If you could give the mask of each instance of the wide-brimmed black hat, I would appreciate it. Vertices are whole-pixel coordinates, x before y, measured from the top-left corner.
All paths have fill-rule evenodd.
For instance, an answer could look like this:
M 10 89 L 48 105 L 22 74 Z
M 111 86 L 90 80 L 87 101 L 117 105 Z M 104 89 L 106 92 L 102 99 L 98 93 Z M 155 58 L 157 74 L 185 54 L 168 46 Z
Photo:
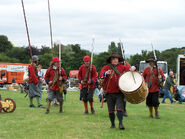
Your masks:
M 151 57 L 147 60 L 146 61 L 147 63 L 152 62 L 156 62 L 155 56 L 154 58 L 153 56 Z
M 119 60 L 119 62 L 125 61 L 124 60 L 120 54 L 116 53 L 112 53 L 107 60 L 108 63 L 111 63 L 111 58 L 118 58 Z

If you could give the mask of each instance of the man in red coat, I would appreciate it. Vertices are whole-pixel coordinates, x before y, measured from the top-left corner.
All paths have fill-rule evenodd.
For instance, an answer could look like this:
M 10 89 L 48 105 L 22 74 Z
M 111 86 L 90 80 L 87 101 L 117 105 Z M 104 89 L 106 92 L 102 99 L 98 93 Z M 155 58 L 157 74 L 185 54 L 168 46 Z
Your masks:
M 93 107 L 93 96 L 95 87 L 95 83 L 97 79 L 97 74 L 96 69 L 94 65 L 92 65 L 92 70 L 90 70 L 90 64 L 91 58 L 88 56 L 84 56 L 83 60 L 84 62 L 84 64 L 80 66 L 78 76 L 78 78 L 82 86 L 81 93 L 81 98 L 84 103 L 85 111 L 85 112 L 83 113 L 88 114 L 88 104 L 87 102 L 89 101 L 91 109 L 91 113 L 94 114 L 95 112 L 94 108 Z
M 149 63 L 149 67 L 145 68 L 143 74 L 142 74 L 145 80 L 148 85 L 149 91 L 149 93 L 146 99 L 146 105 L 148 106 L 150 115 L 148 116 L 151 118 L 153 118 L 153 106 L 155 110 L 155 116 L 157 119 L 161 118 L 159 117 L 158 108 L 160 103 L 159 102 L 158 95 L 160 90 L 159 86 L 159 82 L 163 82 L 165 79 L 165 77 L 163 73 L 162 69 L 158 68 L 157 70 L 156 65 L 157 62 L 154 57 L 150 57 L 147 61 Z
M 38 107 L 43 108 L 42 104 L 40 104 L 40 98 L 41 94 L 38 87 L 39 82 L 39 78 L 37 68 L 39 59 L 38 56 L 34 55 L 33 57 L 32 55 L 32 65 L 31 63 L 28 67 L 28 71 L 29 81 L 28 80 L 29 86 L 29 93 L 28 95 L 30 99 L 30 107 L 35 107 L 33 103 L 33 98 L 36 98 L 38 105 Z
M 50 67 L 47 70 L 44 78 L 46 82 L 48 85 L 48 95 L 46 101 L 47 101 L 47 105 L 46 112 L 44 113 L 48 114 L 49 113 L 51 101 L 55 98 L 57 99 L 57 100 L 60 104 L 59 114 L 60 113 L 64 112 L 63 111 L 62 107 L 63 105 L 63 97 L 62 93 L 59 92 L 59 82 L 63 82 L 64 83 L 67 79 L 67 74 L 66 74 L 64 69 L 61 66 L 61 73 L 59 73 L 59 64 L 60 60 L 56 57 L 55 56 L 52 60 Z
M 122 74 L 130 69 L 130 64 L 127 62 L 126 61 L 124 65 L 123 63 L 124 63 L 122 58 L 121 55 L 120 55 L 116 53 L 112 53 L 110 57 L 106 60 L 109 64 L 103 67 L 100 73 L 100 78 L 103 78 L 103 87 L 104 91 L 106 94 L 107 104 L 108 108 L 109 116 L 111 123 L 111 128 L 115 128 L 115 115 L 114 110 L 115 112 L 115 105 L 116 107 L 117 115 L 119 122 L 119 128 L 123 130 L 125 129 L 125 128 L 122 123 L 124 107 L 124 95 L 120 90 L 118 85 L 118 81 L 121 74 Z M 134 70 L 133 68 L 132 70 Z

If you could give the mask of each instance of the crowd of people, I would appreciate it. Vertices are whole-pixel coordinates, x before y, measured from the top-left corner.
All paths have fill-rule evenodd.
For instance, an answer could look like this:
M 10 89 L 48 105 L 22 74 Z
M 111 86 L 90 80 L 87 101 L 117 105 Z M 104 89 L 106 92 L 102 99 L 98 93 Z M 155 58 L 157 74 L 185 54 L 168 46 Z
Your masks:
M 111 128 L 115 128 L 115 117 L 117 117 L 119 124 L 118 126 L 120 130 L 124 130 L 125 128 L 123 124 L 123 116 L 127 116 L 126 105 L 126 98 L 122 92 L 121 92 L 118 84 L 119 78 L 121 75 L 128 71 L 135 72 L 136 68 L 135 66 L 130 66 L 130 64 L 124 60 L 120 54 L 116 53 L 112 53 L 107 60 L 107 65 L 103 66 L 100 73 L 98 78 L 96 67 L 92 63 L 90 56 L 85 56 L 83 59 L 84 64 L 81 65 L 79 69 L 78 77 L 80 85 L 80 99 L 83 103 L 84 107 L 84 114 L 89 114 L 88 102 L 90 106 L 90 112 L 95 115 L 95 109 L 93 105 L 94 100 L 93 97 L 95 92 L 100 102 L 105 100 L 107 103 L 109 120 L 110 118 Z M 67 79 L 67 75 L 64 68 L 60 67 L 59 62 L 62 62 L 56 56 L 52 59 L 50 67 L 47 70 L 45 76 L 41 69 L 42 67 L 38 64 L 39 58 L 35 54 L 32 58 L 32 64 L 30 64 L 28 68 L 29 76 L 29 93 L 30 107 L 35 107 L 33 103 L 33 98 L 36 98 L 37 102 L 39 108 L 45 108 L 40 102 L 42 95 L 42 86 L 44 79 L 48 87 L 48 95 L 46 101 L 46 114 L 50 114 L 50 107 L 51 103 L 55 98 L 59 103 L 59 113 L 63 112 L 63 101 L 64 84 Z M 167 97 L 171 100 L 171 103 L 175 103 L 171 96 L 170 87 L 176 87 L 173 78 L 173 73 L 171 70 L 166 80 L 162 70 L 162 69 L 156 66 L 156 61 L 154 57 L 150 57 L 147 61 L 150 65 L 143 71 L 142 75 L 147 85 L 149 91 L 148 95 L 146 99 L 146 104 L 148 108 L 149 112 L 149 118 L 153 118 L 153 108 L 155 111 L 155 118 L 160 119 L 158 108 L 159 110 L 159 98 L 160 84 L 165 81 L 164 87 L 163 89 L 165 93 L 162 102 L 164 104 Z

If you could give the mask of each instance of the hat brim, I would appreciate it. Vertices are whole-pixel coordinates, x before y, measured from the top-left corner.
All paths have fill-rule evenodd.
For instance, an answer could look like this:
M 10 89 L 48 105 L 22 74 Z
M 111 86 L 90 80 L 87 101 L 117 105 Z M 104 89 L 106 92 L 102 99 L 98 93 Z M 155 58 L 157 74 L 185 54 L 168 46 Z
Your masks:
M 146 63 L 152 62 L 156 62 L 156 60 L 150 59 L 145 61 L 147 62 Z
M 119 62 L 123 62 L 125 60 L 121 57 L 113 56 L 111 56 L 107 59 L 107 63 L 111 63 L 111 59 L 114 58 L 118 58 Z

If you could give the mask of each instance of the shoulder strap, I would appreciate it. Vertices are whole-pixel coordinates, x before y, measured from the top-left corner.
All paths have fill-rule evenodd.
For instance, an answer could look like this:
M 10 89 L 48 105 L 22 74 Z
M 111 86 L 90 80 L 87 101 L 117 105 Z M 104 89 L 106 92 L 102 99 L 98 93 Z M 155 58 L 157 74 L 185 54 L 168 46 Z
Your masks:
M 54 70 L 54 75 L 55 73 L 53 80 L 52 79 L 53 85 L 57 82 L 58 78 L 58 74 L 59 75 L 57 71 L 58 70 Z
M 121 74 L 117 69 L 117 68 L 111 65 L 111 64 L 109 65 L 117 74 L 121 75 Z

